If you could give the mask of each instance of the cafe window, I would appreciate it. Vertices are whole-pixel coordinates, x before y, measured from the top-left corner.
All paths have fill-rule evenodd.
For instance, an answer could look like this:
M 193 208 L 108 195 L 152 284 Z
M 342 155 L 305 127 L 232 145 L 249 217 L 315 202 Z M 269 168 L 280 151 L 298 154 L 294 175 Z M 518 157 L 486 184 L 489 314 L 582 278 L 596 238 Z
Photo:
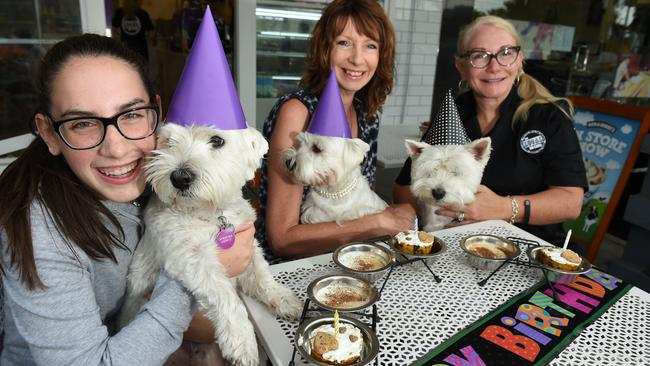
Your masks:
M 585 95 L 597 98 L 610 99 L 644 105 L 650 104 L 650 53 L 648 31 L 650 24 L 650 0 L 572 0 L 484 1 L 478 0 L 473 7 L 475 12 L 500 16 L 512 21 L 521 35 L 526 60 L 525 71 L 539 80 L 557 96 Z
M 471 22 L 473 18 L 484 15 L 495 15 L 511 20 L 521 34 L 525 59 L 524 70 L 538 80 L 557 96 L 583 95 L 645 106 L 650 105 L 650 0 L 478 0 L 474 1 L 458 0 L 448 0 L 443 15 L 432 112 L 436 110 L 447 90 L 455 90 L 459 80 L 459 76 L 453 65 L 457 38 L 460 27 Z
M 36 97 L 33 81 L 38 63 L 51 45 L 64 38 L 84 32 L 105 33 L 104 2 L 99 0 L 0 0 L 0 156 L 24 148 L 31 139 L 28 123 L 36 107 Z
M 233 63 L 235 51 L 234 41 L 235 35 L 234 15 L 237 4 L 236 0 L 191 0 L 187 1 L 169 0 L 142 0 L 141 5 L 142 10 L 146 11 L 152 21 L 155 38 L 148 40 L 148 63 L 150 75 L 156 91 L 161 96 L 163 111 L 167 110 L 175 91 L 200 24 L 208 6 L 218 32 L 225 55 L 230 68 L 234 70 Z M 113 2 L 113 12 L 115 12 L 120 3 Z
M 258 118 L 259 126 L 278 98 L 287 93 L 297 90 L 299 81 L 305 68 L 305 57 L 312 31 L 321 14 L 322 9 L 330 2 L 326 0 L 305 2 L 258 0 L 256 7 L 256 40 L 257 66 L 256 91 Z
M 259 1 L 256 8 L 257 42 L 257 97 L 275 98 L 297 89 L 297 83 L 305 69 L 305 57 L 312 31 L 321 14 L 324 3 L 298 4 L 286 2 L 282 5 L 272 2 Z

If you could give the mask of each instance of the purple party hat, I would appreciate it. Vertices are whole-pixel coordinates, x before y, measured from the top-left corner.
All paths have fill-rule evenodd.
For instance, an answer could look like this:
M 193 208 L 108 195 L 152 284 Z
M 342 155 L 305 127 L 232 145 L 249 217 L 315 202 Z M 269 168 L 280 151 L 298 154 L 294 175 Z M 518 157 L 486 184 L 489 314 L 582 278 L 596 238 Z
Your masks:
M 444 100 L 434 120 L 430 125 L 425 134 L 422 140 L 431 145 L 464 145 L 470 142 L 463 125 L 453 98 L 451 91 L 448 91 Z
M 202 21 L 198 30 L 185 66 L 170 105 L 166 120 L 183 126 L 197 125 L 211 127 L 224 130 L 244 129 L 248 127 L 246 121 L 216 27 L 209 7 L 207 7 Z
M 319 99 L 318 104 L 310 122 L 307 132 L 318 135 L 336 137 L 351 138 L 351 134 L 349 125 L 340 94 L 335 71 L 332 69 L 327 83 Z

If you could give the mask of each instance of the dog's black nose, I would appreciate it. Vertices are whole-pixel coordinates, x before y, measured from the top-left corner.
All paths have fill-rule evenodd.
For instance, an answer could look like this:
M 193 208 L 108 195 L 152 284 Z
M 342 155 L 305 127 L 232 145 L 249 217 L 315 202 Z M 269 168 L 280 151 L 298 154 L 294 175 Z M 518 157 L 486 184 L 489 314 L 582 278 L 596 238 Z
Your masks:
M 432 190 L 432 196 L 437 200 L 438 200 L 442 199 L 445 195 L 446 194 L 445 190 L 440 188 L 437 188 Z
M 287 159 L 285 162 L 286 168 L 287 166 L 288 171 L 292 172 L 295 168 L 296 167 L 296 163 L 295 160 L 291 159 Z
M 182 191 L 187 189 L 195 178 L 195 174 L 190 170 L 186 168 L 182 168 L 176 170 L 171 173 L 170 178 L 173 186 L 177 189 Z

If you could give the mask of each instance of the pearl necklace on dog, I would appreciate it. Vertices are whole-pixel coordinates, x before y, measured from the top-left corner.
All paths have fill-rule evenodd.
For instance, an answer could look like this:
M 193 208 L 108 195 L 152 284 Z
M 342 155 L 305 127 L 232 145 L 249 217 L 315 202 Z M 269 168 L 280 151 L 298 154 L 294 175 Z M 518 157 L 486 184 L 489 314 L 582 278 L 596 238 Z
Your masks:
M 358 178 L 356 176 L 349 184 L 339 191 L 335 192 L 329 192 L 320 189 L 316 187 L 311 187 L 315 192 L 322 196 L 326 198 L 333 199 L 338 199 L 342 198 L 346 196 L 356 187 L 358 182 Z

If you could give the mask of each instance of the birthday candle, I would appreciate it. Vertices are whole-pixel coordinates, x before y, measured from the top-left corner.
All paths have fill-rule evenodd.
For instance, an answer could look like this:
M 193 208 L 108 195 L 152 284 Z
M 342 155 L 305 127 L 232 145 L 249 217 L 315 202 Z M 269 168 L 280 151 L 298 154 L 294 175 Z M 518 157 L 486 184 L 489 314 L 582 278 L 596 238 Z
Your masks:
M 334 320 L 335 336 L 338 336 L 339 328 L 339 315 L 337 310 L 335 310 L 334 316 Z

